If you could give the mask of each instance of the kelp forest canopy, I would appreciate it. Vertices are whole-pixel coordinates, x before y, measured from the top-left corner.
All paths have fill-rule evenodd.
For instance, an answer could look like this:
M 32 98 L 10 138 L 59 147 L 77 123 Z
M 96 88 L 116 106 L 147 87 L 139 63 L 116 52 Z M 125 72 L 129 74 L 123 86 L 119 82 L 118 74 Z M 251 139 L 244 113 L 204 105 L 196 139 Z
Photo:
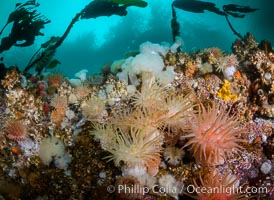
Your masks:
M 110 16 L 114 15 L 123 16 L 127 16 L 127 8 L 131 6 L 142 8 L 146 7 L 148 5 L 146 1 L 140 0 L 96 0 L 92 1 L 76 14 L 64 32 L 62 36 L 53 36 L 46 42 L 42 44 L 40 48 L 36 51 L 23 71 L 26 72 L 33 68 L 40 74 L 45 69 L 51 69 L 56 67 L 60 62 L 55 57 L 56 50 L 63 42 L 68 35 L 74 24 L 81 19 L 95 19 L 102 16 Z M 50 23 L 50 20 L 45 16 L 37 11 L 36 8 L 40 5 L 34 0 L 30 0 L 24 3 L 17 3 L 14 11 L 10 13 L 7 22 L 0 32 L 0 37 L 7 25 L 12 23 L 12 28 L 9 35 L 2 38 L 0 46 L 0 53 L 9 50 L 12 46 L 23 47 L 32 45 L 35 41 L 36 36 L 41 36 L 45 35 L 41 31 L 46 24 Z M 224 17 L 226 20 L 230 28 L 236 36 L 243 40 L 243 36 L 233 27 L 228 17 L 243 18 L 246 14 L 257 11 L 258 9 L 247 6 L 242 6 L 235 4 L 227 4 L 223 5 L 222 9 L 217 8 L 215 4 L 210 2 L 195 0 L 174 0 L 171 7 L 172 11 L 172 18 L 171 22 L 172 36 L 173 41 L 175 41 L 176 36 L 180 36 L 180 28 L 184 29 L 177 20 L 176 9 L 189 12 L 198 13 L 203 13 L 206 11 L 211 12 Z

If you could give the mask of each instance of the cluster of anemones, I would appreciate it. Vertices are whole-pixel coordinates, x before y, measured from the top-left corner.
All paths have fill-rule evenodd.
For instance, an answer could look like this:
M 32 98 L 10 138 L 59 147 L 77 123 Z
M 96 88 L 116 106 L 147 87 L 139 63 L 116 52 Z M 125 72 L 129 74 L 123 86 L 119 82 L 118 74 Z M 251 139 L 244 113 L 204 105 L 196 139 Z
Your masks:
M 181 95 L 177 95 L 175 91 L 160 84 L 152 78 L 153 79 L 146 79 L 146 81 L 142 87 L 141 91 L 136 93 L 132 98 L 133 106 L 132 112 L 114 115 L 111 122 L 114 125 L 111 127 L 107 125 L 102 128 L 102 126 L 95 126 L 96 129 L 91 133 L 98 139 L 99 139 L 103 148 L 112 154 L 108 157 L 114 161 L 117 166 L 119 166 L 123 163 L 127 170 L 135 168 L 144 169 L 149 174 L 153 176 L 157 174 L 161 158 L 160 154 L 163 150 L 162 146 L 164 141 L 163 138 L 163 130 L 168 129 L 171 131 L 179 130 L 180 125 L 185 123 L 193 111 L 193 105 L 188 96 Z M 94 115 L 94 113 L 99 113 L 95 110 L 88 110 L 82 106 L 83 114 L 88 113 L 85 115 Z M 110 127 L 112 130 L 112 134 L 110 134 Z M 93 107 L 98 103 L 94 103 Z
M 156 127 L 164 129 L 164 128 L 168 128 L 169 131 L 178 131 L 187 120 L 194 111 L 194 107 L 192 99 L 191 94 L 189 95 L 177 94 L 175 90 L 166 86 L 162 86 L 155 81 L 151 80 L 147 80 L 146 86 L 142 86 L 141 92 L 137 92 L 133 97 L 133 105 L 136 107 L 141 109 L 141 113 L 143 113 L 146 115 L 145 119 L 141 119 L 147 122 L 149 121 L 153 121 L 156 123 Z M 141 122 L 140 121 L 135 121 L 136 124 Z
M 190 147 L 191 152 L 197 163 L 205 165 L 216 165 L 223 164 L 227 156 L 235 150 L 238 151 L 242 148 L 239 143 L 244 141 L 237 136 L 244 133 L 236 116 L 230 114 L 224 107 L 217 103 L 213 103 L 207 107 L 201 106 L 196 109 L 193 94 L 186 95 L 178 94 L 174 88 L 161 85 L 154 78 L 145 80 L 140 91 L 136 92 L 132 97 L 132 107 L 128 112 L 120 114 L 116 114 L 110 119 L 110 123 L 106 125 L 96 125 L 92 133 L 101 144 L 103 149 L 111 153 L 108 157 L 109 161 L 114 161 L 115 165 L 122 167 L 124 175 L 129 175 L 134 176 L 140 179 L 145 174 L 155 176 L 158 172 L 162 154 L 164 150 L 163 157 L 169 165 L 178 165 L 184 155 L 184 147 Z M 183 148 L 179 148 L 175 147 L 176 141 L 170 146 L 165 145 L 165 131 L 172 135 L 177 135 L 185 133 L 185 138 L 188 140 Z

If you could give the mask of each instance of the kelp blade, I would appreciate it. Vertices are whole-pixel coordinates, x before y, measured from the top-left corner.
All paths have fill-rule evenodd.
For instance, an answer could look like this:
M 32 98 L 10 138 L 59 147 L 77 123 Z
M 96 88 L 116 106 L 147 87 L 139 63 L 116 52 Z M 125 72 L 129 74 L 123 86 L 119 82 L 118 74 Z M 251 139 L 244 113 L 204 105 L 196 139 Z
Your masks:
M 110 0 L 113 2 L 118 4 L 129 5 L 133 5 L 139 7 L 145 7 L 149 4 L 147 2 L 140 0 Z

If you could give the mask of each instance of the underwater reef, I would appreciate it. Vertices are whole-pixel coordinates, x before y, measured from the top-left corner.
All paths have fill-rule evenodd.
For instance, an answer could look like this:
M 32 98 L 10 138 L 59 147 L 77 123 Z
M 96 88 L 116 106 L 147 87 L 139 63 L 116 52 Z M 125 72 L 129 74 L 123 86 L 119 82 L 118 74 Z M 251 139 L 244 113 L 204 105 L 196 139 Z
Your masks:
M 264 41 L 259 44 L 249 32 L 241 39 L 235 41 L 232 45 L 233 54 L 227 54 L 217 47 L 208 48 L 189 53 L 180 51 L 183 41 L 177 36 L 173 45 L 164 45 L 148 42 L 141 44 L 139 52 L 113 62 L 111 66 L 104 66 L 100 74 L 87 76 L 88 71 L 84 69 L 77 73 L 73 79 L 68 79 L 60 73 L 37 74 L 23 73 L 15 67 L 6 69 L 1 81 L 0 136 L 0 199 L 145 199 L 196 199 L 200 200 L 231 199 L 274 199 L 274 133 L 274 53 L 270 44 Z

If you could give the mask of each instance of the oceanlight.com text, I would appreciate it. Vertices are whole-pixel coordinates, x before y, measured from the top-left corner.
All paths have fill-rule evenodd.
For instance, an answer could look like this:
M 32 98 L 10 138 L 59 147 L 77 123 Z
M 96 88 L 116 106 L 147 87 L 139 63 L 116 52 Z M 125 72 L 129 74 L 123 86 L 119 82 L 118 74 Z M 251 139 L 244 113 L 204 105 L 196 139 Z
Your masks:
M 193 185 L 188 185 L 186 188 L 186 192 L 190 194 L 194 194 L 195 193 L 199 194 L 204 193 L 204 194 L 207 193 L 211 194 L 212 193 L 217 193 L 236 194 L 253 194 L 264 193 L 266 194 L 268 192 L 266 187 L 252 187 L 248 186 L 242 187 L 244 186 L 235 187 L 234 185 L 231 187 L 225 187 L 221 186 L 217 187 L 196 187 Z
M 165 194 L 163 193 L 172 194 L 180 194 L 184 193 L 193 194 L 219 193 L 234 194 L 248 194 L 253 195 L 251 194 L 265 193 L 265 195 L 268 191 L 266 187 L 251 187 L 247 186 L 243 187 L 244 186 L 234 187 L 236 186 L 228 187 L 222 187 L 224 186 L 216 187 L 199 187 L 192 185 L 185 186 L 179 187 L 164 187 L 157 185 L 152 186 L 151 188 L 149 187 L 142 186 L 138 185 L 129 185 L 123 184 L 125 185 L 120 185 L 116 186 L 110 185 L 106 188 L 109 193 L 113 193 L 115 192 L 119 194 L 119 193 L 128 194 L 139 194 L 143 195 L 147 194 L 151 192 L 155 194 Z

